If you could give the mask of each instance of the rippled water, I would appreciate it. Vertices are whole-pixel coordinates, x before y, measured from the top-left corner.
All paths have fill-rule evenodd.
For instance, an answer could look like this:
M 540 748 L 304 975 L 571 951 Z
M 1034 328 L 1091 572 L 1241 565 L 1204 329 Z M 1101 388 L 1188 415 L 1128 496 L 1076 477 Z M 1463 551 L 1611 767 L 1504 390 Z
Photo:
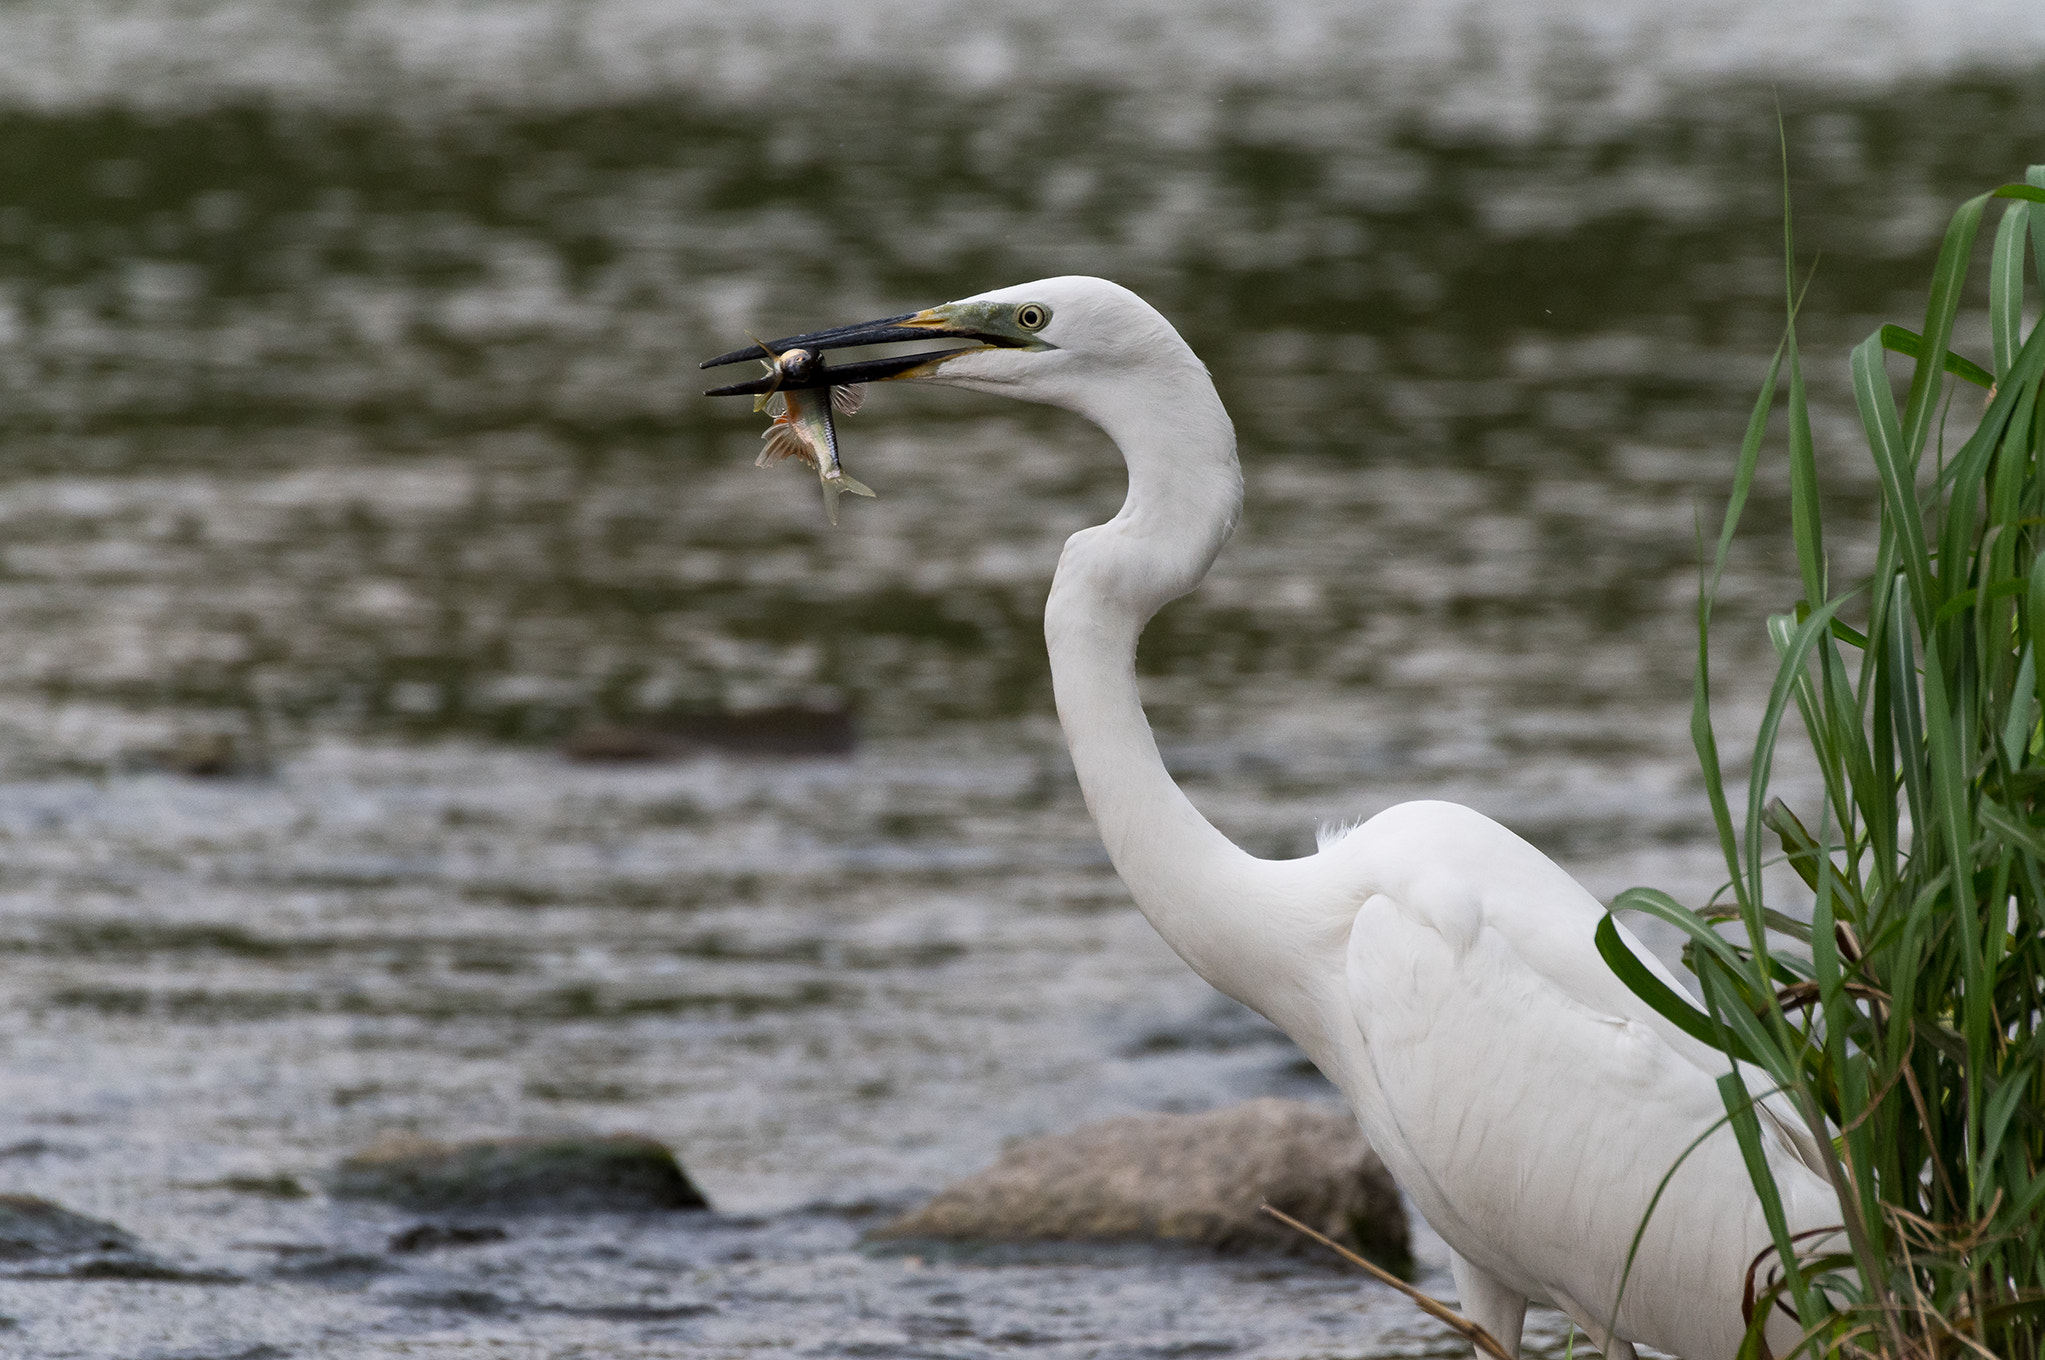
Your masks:
M 1008 7 L 634 5 L 629 3 L 51 4 L 0 11 L 0 907 L 0 1184 L 119 1220 L 166 1254 L 245 1283 L 0 1282 L 0 1354 L 109 1357 L 736 1355 L 1396 1356 L 1452 1353 L 1446 1335 L 1373 1286 L 1295 1264 L 1126 1251 L 924 1262 L 857 1251 L 863 1226 L 992 1157 L 1004 1139 L 1135 1109 L 1196 1109 L 1269 1092 L 1326 1098 L 1283 1040 L 1215 1000 L 1136 918 L 1097 847 L 1051 719 L 1038 610 L 1062 537 L 1114 509 L 1121 471 L 1101 436 L 1062 415 L 949 393 L 883 388 L 845 431 L 848 461 L 880 494 L 826 527 L 805 477 L 753 469 L 756 419 L 700 399 L 696 360 L 741 338 L 881 315 L 1056 271 L 1110 274 L 1155 300 L 1209 361 L 1239 422 L 1249 494 L 1243 527 L 1202 592 L 1169 608 L 1144 641 L 1144 685 L 1171 763 L 1215 821 L 1259 854 L 1308 850 L 1315 827 L 1419 795 L 1466 800 L 1525 832 L 1603 894 L 1643 881 L 1699 897 L 1716 881 L 1685 732 L 1697 516 L 1711 517 L 1781 314 L 1777 98 L 1792 151 L 1800 247 L 1821 255 L 1802 324 L 1839 487 L 1832 540 L 1850 569 L 1871 488 L 1852 458 L 1841 346 L 1912 312 L 1949 204 L 2020 171 L 2045 142 L 2045 19 L 1905 5 L 1559 7 L 1537 24 L 1508 6 Z M 316 1194 L 325 1167 L 392 1129 L 449 1137 L 573 1126 L 647 1131 L 674 1143 L 719 1216 L 509 1220 L 509 1242 L 416 1258 L 383 1250 L 407 1218 Z M 851 755 L 583 765 L 560 746 L 598 724 L 649 729 L 789 706 L 852 719 Z M 1739 627 L 1788 591 L 1768 496 L 1731 580 L 1726 718 L 1752 710 L 1762 639 Z

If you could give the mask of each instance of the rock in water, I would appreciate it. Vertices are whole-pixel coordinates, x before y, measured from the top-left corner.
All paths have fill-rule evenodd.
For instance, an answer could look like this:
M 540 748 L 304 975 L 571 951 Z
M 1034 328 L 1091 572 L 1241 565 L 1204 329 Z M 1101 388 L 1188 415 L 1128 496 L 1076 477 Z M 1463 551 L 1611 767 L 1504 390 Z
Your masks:
M 603 723 L 584 728 L 564 742 L 560 751 L 571 760 L 596 763 L 646 762 L 679 759 L 713 750 L 740 757 L 814 757 L 850 755 L 856 744 L 856 726 L 850 709 L 787 706 L 746 711 L 701 713 L 667 717 L 650 724 L 626 725 Z
M 139 1240 L 114 1224 L 70 1212 L 49 1201 L 34 1196 L 0 1195 L 0 1262 L 45 1261 L 61 1258 L 140 1254 Z
M 1272 1249 L 1295 1254 L 1326 1250 L 1258 1211 L 1266 1201 L 1335 1240 L 1397 1270 L 1409 1263 L 1407 1223 L 1396 1185 L 1349 1115 L 1300 1102 L 1267 1097 L 1201 1115 L 1128 1115 L 1021 1142 L 1007 1149 L 994 1166 L 946 1189 L 923 1207 L 874 1231 L 869 1238 L 995 1242 L 1164 1240 L 1231 1250 Z
M 649 1138 L 624 1134 L 487 1139 L 448 1144 L 407 1137 L 382 1141 L 344 1160 L 328 1182 L 336 1197 L 377 1199 L 420 1211 L 463 1209 L 592 1211 L 597 1210 L 702 1209 L 710 1206 L 665 1145 Z
M 147 1252 L 133 1235 L 109 1222 L 77 1214 L 39 1197 L 0 1193 L 0 1279 L 122 1279 L 217 1283 L 231 1282 L 235 1277 L 217 1273 L 182 1269 Z
M 395 1234 L 388 1240 L 386 1250 L 394 1254 L 413 1254 L 506 1241 L 509 1235 L 503 1229 L 494 1225 L 426 1224 L 419 1224 Z

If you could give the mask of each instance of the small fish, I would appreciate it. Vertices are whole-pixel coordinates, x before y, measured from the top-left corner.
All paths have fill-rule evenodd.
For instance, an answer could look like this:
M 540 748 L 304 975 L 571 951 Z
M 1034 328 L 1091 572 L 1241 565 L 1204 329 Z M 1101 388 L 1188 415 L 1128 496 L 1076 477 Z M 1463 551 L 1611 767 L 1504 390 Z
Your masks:
M 786 458 L 797 458 L 818 471 L 828 520 L 837 524 L 837 500 L 846 493 L 873 498 L 876 493 L 844 472 L 838 448 L 833 413 L 848 415 L 855 413 L 864 401 L 864 386 L 856 385 L 770 390 L 755 401 L 756 412 L 778 399 L 781 405 L 763 438 L 767 443 L 755 463 L 763 467 Z M 795 348 L 765 362 L 777 381 L 810 376 L 823 360 L 808 351 Z

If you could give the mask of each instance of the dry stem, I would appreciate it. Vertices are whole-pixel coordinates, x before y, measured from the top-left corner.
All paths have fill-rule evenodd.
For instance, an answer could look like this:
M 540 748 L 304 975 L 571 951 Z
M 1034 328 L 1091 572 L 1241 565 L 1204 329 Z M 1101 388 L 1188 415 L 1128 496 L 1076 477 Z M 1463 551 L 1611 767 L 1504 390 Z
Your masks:
M 1515 1360 L 1514 1356 L 1487 1330 L 1463 1317 L 1445 1305 L 1358 1254 L 1265 1202 L 1260 1206 L 1261 1211 L 1331 1249 L 1381 1282 L 1403 1293 L 1423 1310 L 1470 1341 L 1480 1353 L 1496 1360 Z

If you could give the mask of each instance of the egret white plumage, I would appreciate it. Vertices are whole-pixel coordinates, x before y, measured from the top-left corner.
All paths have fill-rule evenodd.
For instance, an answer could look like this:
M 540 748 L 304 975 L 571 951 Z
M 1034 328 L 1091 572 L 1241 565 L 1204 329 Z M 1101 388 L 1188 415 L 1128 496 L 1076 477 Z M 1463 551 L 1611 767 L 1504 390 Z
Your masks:
M 1132 292 L 1104 280 L 1066 276 L 1003 289 L 909 315 L 771 342 L 821 351 L 884 341 L 951 339 L 963 345 L 820 370 L 813 383 L 909 378 L 1058 405 L 1094 421 L 1118 446 L 1128 466 L 1128 493 L 1118 515 L 1067 540 L 1044 611 L 1056 704 L 1086 801 L 1117 871 L 1155 930 L 1203 979 L 1277 1023 L 1343 1092 L 1369 1139 L 1420 1212 L 1449 1245 L 1463 1310 L 1517 1353 L 1528 1300 L 1559 1307 L 1611 1357 L 1632 1357 L 1636 1341 L 1694 1360 L 1732 1360 L 1744 1330 L 1741 1303 L 1747 1268 L 1773 1241 L 1715 1086 L 1728 1061 L 1641 1002 L 1600 958 L 1592 937 L 1605 911 L 1589 893 L 1525 840 L 1474 810 L 1441 801 L 1395 805 L 1299 860 L 1260 860 L 1230 843 L 1189 801 L 1166 771 L 1140 703 L 1133 662 L 1139 633 L 1157 610 L 1200 583 L 1237 521 L 1242 489 L 1232 424 L 1202 363 L 1163 317 Z M 1767 1105 L 1763 1140 L 1793 1233 L 1837 1225 L 1841 1211 L 1803 1127 Z M 1676 979 L 1628 933 L 1625 944 L 1670 986 Z M 1768 1331 L 1779 1350 L 1796 1334 L 1783 1316 Z M 704 365 L 759 357 L 748 348 Z

